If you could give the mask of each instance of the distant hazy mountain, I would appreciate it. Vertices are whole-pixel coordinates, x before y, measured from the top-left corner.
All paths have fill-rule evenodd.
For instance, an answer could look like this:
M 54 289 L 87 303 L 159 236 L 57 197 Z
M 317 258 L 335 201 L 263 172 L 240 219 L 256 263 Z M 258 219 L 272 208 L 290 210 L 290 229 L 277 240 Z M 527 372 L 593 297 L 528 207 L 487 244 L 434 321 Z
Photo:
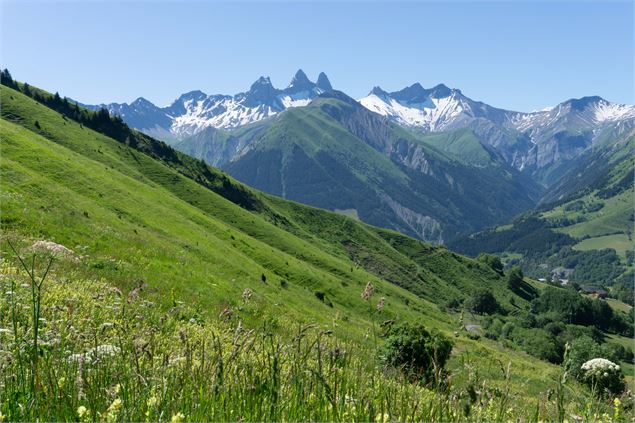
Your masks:
M 332 89 L 330 81 L 324 73 L 320 73 L 316 82 L 311 82 L 302 70 L 298 70 L 286 89 L 275 89 L 268 77 L 261 77 L 253 83 L 248 91 L 231 96 L 227 95 L 208 95 L 200 91 L 192 91 L 182 95 L 168 107 L 158 107 L 142 97 L 129 104 L 116 103 L 97 105 L 84 105 L 89 108 L 94 109 L 105 107 L 113 114 L 119 115 L 131 126 L 157 138 L 170 142 L 192 135 L 209 127 L 231 129 L 272 116 L 288 108 L 306 105 L 319 94 Z

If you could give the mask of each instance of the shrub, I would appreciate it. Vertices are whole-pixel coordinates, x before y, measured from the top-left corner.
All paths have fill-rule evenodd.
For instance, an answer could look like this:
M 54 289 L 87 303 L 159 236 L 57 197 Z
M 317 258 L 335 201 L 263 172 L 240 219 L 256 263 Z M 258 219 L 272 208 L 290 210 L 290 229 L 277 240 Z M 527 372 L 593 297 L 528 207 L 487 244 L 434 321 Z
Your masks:
M 625 386 L 620 366 L 607 359 L 601 358 L 594 358 L 582 364 L 581 369 L 583 376 L 584 382 L 588 384 L 594 393 L 599 396 L 622 394 Z
M 555 338 L 546 331 L 542 329 L 531 329 L 524 331 L 524 349 L 530 354 L 538 358 L 554 363 L 560 363 L 562 359 L 562 353 L 560 345 L 556 342 Z
M 522 271 L 520 267 L 516 266 L 511 269 L 508 275 L 507 280 L 508 287 L 513 291 L 519 290 L 523 283 L 524 276 Z
M 591 338 L 587 336 L 581 336 L 570 343 L 567 357 L 567 361 L 565 364 L 569 369 L 570 374 L 580 381 L 584 381 L 584 373 L 582 370 L 582 365 L 593 358 L 599 356 L 601 353 L 599 349 L 599 345 Z
M 466 303 L 468 309 L 475 313 L 480 314 L 492 314 L 500 310 L 500 306 L 496 299 L 490 291 L 486 290 L 478 290 Z
M 482 253 L 477 257 L 477 260 L 485 264 L 498 273 L 502 275 L 503 273 L 503 265 L 499 257 L 492 254 Z
M 452 343 L 447 337 L 436 331 L 429 332 L 424 326 L 417 324 L 403 324 L 392 327 L 387 334 L 386 342 L 383 347 L 382 358 L 385 364 L 398 368 L 409 378 L 427 384 L 439 379 L 447 360 L 450 356 L 452 348 Z
M 450 310 L 457 310 L 460 306 L 462 303 L 462 299 L 459 299 L 455 297 L 454 297 L 450 299 L 445 303 L 445 308 L 449 309 Z

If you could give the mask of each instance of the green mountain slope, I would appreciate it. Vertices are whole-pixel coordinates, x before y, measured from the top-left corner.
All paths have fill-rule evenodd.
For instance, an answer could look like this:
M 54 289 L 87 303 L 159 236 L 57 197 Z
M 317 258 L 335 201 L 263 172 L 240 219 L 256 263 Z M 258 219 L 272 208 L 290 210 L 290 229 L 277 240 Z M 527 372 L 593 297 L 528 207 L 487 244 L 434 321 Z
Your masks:
M 290 109 L 273 118 L 227 133 L 212 130 L 181 142 L 176 148 L 189 154 L 220 166 L 237 179 L 264 191 L 307 204 L 331 210 L 346 210 L 367 223 L 396 230 L 421 239 L 442 242 L 464 233 L 503 221 L 533 206 L 540 190 L 535 183 L 506 165 L 504 161 L 482 145 L 470 131 L 425 136 L 412 133 L 363 107 L 340 92 L 329 92 L 317 98 L 307 107 Z M 481 201 L 485 194 L 491 201 Z

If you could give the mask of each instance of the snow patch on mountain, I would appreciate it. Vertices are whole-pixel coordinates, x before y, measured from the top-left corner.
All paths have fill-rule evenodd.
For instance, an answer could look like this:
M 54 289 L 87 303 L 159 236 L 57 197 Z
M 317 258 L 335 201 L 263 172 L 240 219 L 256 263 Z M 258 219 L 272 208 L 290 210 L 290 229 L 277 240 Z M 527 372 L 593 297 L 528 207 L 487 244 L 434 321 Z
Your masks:
M 383 95 L 371 92 L 369 95 L 359 100 L 363 106 L 372 111 L 395 120 L 399 124 L 406 126 L 421 127 L 430 131 L 440 131 L 444 129 L 447 123 L 451 122 L 460 115 L 471 111 L 469 105 L 462 101 L 457 92 L 452 92 L 448 97 L 437 98 L 430 96 L 424 101 L 416 103 L 407 103 L 393 98 L 389 95 Z
M 594 109 L 595 118 L 597 122 L 615 121 L 625 119 L 635 118 L 635 106 L 611 103 L 603 100 L 598 102 Z
M 310 81 L 302 70 L 298 70 L 287 88 L 281 90 L 273 87 L 268 77 L 261 77 L 251 85 L 250 90 L 233 96 L 225 95 L 208 95 L 200 91 L 193 91 L 182 95 L 167 107 L 158 107 L 141 97 L 130 104 L 113 104 L 87 107 L 94 109 L 106 107 L 111 114 L 121 116 L 130 126 L 169 142 L 193 135 L 209 127 L 231 129 L 271 117 L 289 108 L 305 106 L 322 93 L 331 89 L 330 81 L 324 73 L 320 73 L 317 83 Z

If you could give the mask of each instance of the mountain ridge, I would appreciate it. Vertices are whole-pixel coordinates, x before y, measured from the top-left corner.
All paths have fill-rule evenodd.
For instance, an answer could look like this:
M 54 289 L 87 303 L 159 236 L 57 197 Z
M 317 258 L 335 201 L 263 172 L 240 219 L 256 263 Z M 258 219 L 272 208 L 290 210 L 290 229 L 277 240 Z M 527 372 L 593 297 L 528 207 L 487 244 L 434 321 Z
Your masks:
M 269 77 L 261 76 L 250 86 L 249 90 L 235 95 L 214 94 L 208 95 L 198 89 L 182 94 L 168 106 L 158 107 L 141 96 L 130 104 L 116 103 L 93 105 L 79 104 L 92 110 L 106 108 L 111 114 L 120 116 L 134 128 L 170 143 L 196 133 L 210 126 L 225 129 L 231 129 L 272 116 L 290 107 L 296 107 L 305 105 L 318 95 L 333 88 L 324 71 L 319 74 L 317 82 L 312 82 L 300 68 L 285 89 L 278 89 L 273 86 Z

